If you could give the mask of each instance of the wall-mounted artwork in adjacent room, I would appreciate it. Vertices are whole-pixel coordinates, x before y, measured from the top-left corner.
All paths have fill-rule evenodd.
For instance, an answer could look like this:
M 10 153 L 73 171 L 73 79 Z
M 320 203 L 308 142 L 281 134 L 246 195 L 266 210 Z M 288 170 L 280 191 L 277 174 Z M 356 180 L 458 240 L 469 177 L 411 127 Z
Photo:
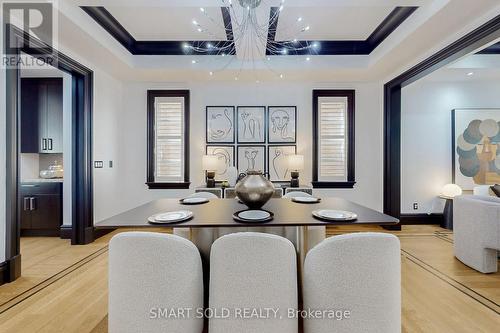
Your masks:
M 234 160 L 235 162 L 234 156 L 235 152 L 234 150 L 234 146 L 227 146 L 221 145 L 217 146 L 206 146 L 206 155 L 217 155 L 219 162 L 219 169 L 216 171 L 215 180 L 218 181 L 228 180 L 228 168 L 235 165 Z
M 465 190 L 472 190 L 475 185 L 495 184 L 500 183 L 500 109 L 456 109 L 452 111 L 453 155 L 453 182 Z
M 266 128 L 265 113 L 266 107 L 262 106 L 238 106 L 237 111 L 237 129 L 238 143 L 265 143 L 265 132 Z
M 264 144 L 257 146 L 238 146 L 237 157 L 237 167 L 239 172 L 245 173 L 251 170 L 257 170 L 265 172 L 266 160 L 265 155 L 266 153 Z
M 275 181 L 282 182 L 289 181 L 291 177 L 290 172 L 288 165 L 288 155 L 292 155 L 296 154 L 296 145 L 268 145 L 268 169 L 270 176 L 270 180 Z
M 268 143 L 296 143 L 296 106 L 268 106 Z
M 235 110 L 234 106 L 206 106 L 206 136 L 207 134 L 206 143 L 234 143 L 235 139 Z

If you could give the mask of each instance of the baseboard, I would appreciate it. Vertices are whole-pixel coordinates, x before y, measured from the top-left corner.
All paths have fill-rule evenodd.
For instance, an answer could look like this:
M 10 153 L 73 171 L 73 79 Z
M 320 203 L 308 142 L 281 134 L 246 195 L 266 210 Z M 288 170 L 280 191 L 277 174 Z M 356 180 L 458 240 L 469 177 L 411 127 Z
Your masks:
M 93 241 L 115 230 L 116 229 L 101 229 L 89 228 L 86 230 L 86 234 L 87 233 L 91 231 L 92 233 L 91 237 L 92 241 Z M 67 225 L 63 225 L 60 229 L 60 237 L 63 239 L 71 239 L 72 237 L 72 226 Z M 89 237 L 88 234 L 87 237 Z
M 60 228 L 60 238 L 63 239 L 71 239 L 72 237 L 72 226 L 68 225 L 62 225 Z
M 60 235 L 60 231 L 56 229 L 22 229 L 20 233 L 21 237 L 59 237 Z
M 20 254 L 2 263 L 0 263 L 0 285 L 11 282 L 15 280 L 19 277 L 21 276 L 21 256 Z
M 400 224 L 406 225 L 425 224 L 436 224 L 438 225 L 442 224 L 444 219 L 443 214 L 401 214 L 400 219 Z

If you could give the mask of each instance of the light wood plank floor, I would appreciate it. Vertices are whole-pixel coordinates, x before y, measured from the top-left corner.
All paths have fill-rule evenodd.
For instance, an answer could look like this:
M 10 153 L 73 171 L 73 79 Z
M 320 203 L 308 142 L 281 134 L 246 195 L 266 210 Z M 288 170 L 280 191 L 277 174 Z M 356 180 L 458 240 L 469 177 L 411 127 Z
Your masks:
M 107 332 L 107 243 L 114 232 L 87 246 L 70 246 L 69 241 L 52 238 L 23 238 L 21 244 L 23 263 L 23 277 L 14 282 L 0 287 L 0 332 L 91 332 L 96 333 Z M 433 226 L 404 226 L 402 231 L 394 232 L 401 240 L 402 254 L 403 332 L 498 332 L 500 325 L 500 273 L 486 275 L 471 270 L 454 258 L 452 246 L 453 236 L 449 231 Z M 350 232 L 365 231 L 384 231 L 375 227 L 334 227 L 326 229 L 328 236 Z

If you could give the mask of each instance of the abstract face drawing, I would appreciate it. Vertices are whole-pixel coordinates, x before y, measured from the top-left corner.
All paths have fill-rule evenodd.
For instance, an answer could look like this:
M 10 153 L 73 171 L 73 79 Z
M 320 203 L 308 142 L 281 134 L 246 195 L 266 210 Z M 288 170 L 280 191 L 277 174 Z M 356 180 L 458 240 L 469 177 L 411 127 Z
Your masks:
M 261 123 L 259 119 L 250 113 L 248 112 L 244 112 L 240 114 L 244 124 L 243 133 L 243 138 L 246 139 L 254 140 L 261 139 Z
M 293 139 L 288 133 L 288 126 L 290 121 L 290 117 L 288 113 L 286 111 L 282 110 L 277 110 L 273 112 L 271 116 L 272 128 L 273 133 L 278 134 L 280 135 L 281 139 Z
M 247 167 L 246 171 L 253 170 L 255 170 L 256 159 L 258 152 L 257 150 L 245 150 L 245 158 L 247 161 Z
M 210 130 L 209 134 L 212 141 L 220 141 L 227 138 L 230 134 L 233 128 L 233 124 L 230 115 L 230 111 L 225 108 L 223 113 L 214 113 L 210 115 L 209 122 L 209 126 Z
M 231 159 L 230 154 L 226 149 L 222 148 L 217 148 L 213 150 L 212 155 L 213 155 L 217 156 L 219 163 L 220 168 L 216 171 L 217 176 L 218 175 L 224 175 L 227 171 L 227 170 L 231 165 Z

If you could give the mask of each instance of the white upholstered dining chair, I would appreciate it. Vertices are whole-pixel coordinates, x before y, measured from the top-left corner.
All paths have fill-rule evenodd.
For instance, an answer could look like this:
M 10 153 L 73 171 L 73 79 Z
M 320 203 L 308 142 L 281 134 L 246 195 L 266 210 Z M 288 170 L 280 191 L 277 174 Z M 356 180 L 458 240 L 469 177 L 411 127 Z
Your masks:
M 326 227 L 322 226 L 309 226 L 307 235 L 308 235 L 307 243 L 308 245 L 308 250 L 312 248 L 321 242 L 326 238 Z M 285 227 L 285 237 L 293 242 L 297 246 L 297 227 Z M 301 191 L 293 191 L 284 195 L 283 198 L 291 199 L 295 197 L 313 197 L 309 194 Z
M 173 234 L 188 239 L 191 237 L 191 241 L 197 246 L 201 253 L 204 258 L 208 259 L 210 255 L 210 249 L 213 242 L 217 236 L 215 228 L 193 228 L 191 231 L 187 228 L 173 228 Z M 215 194 L 208 192 L 199 192 L 191 194 L 187 198 L 196 198 L 219 199 Z
M 305 260 L 303 278 L 303 293 L 304 309 L 335 310 L 349 311 L 349 317 L 342 320 L 323 318 L 304 319 L 304 333 L 328 333 L 332 332 L 347 333 L 369 332 L 376 333 L 392 333 L 401 332 L 401 294 L 400 243 L 398 238 L 392 234 L 374 233 L 356 233 L 330 237 L 309 251 Z
M 195 308 L 203 308 L 203 292 L 202 265 L 200 255 L 197 249 L 189 240 L 173 235 L 148 232 L 125 232 L 114 236 L 109 242 L 109 307 L 108 324 L 110 333 L 132 333 L 141 332 L 145 333 L 168 332 L 201 333 L 203 329 L 203 319 L 192 316 L 190 318 L 176 319 L 161 317 L 159 309 Z
M 287 309 L 297 309 L 297 285 L 296 252 L 291 242 L 282 237 L 269 234 L 247 232 L 245 233 L 235 233 L 223 236 L 215 241 L 212 247 L 210 262 L 210 285 L 209 300 L 210 308 L 215 309 L 227 308 L 232 312 L 228 319 L 209 318 L 209 333 L 288 333 L 297 332 L 298 326 L 297 319 L 287 317 Z M 253 309 L 280 308 L 276 318 L 272 313 L 265 319 L 242 319 L 235 315 L 235 310 L 244 308 Z

